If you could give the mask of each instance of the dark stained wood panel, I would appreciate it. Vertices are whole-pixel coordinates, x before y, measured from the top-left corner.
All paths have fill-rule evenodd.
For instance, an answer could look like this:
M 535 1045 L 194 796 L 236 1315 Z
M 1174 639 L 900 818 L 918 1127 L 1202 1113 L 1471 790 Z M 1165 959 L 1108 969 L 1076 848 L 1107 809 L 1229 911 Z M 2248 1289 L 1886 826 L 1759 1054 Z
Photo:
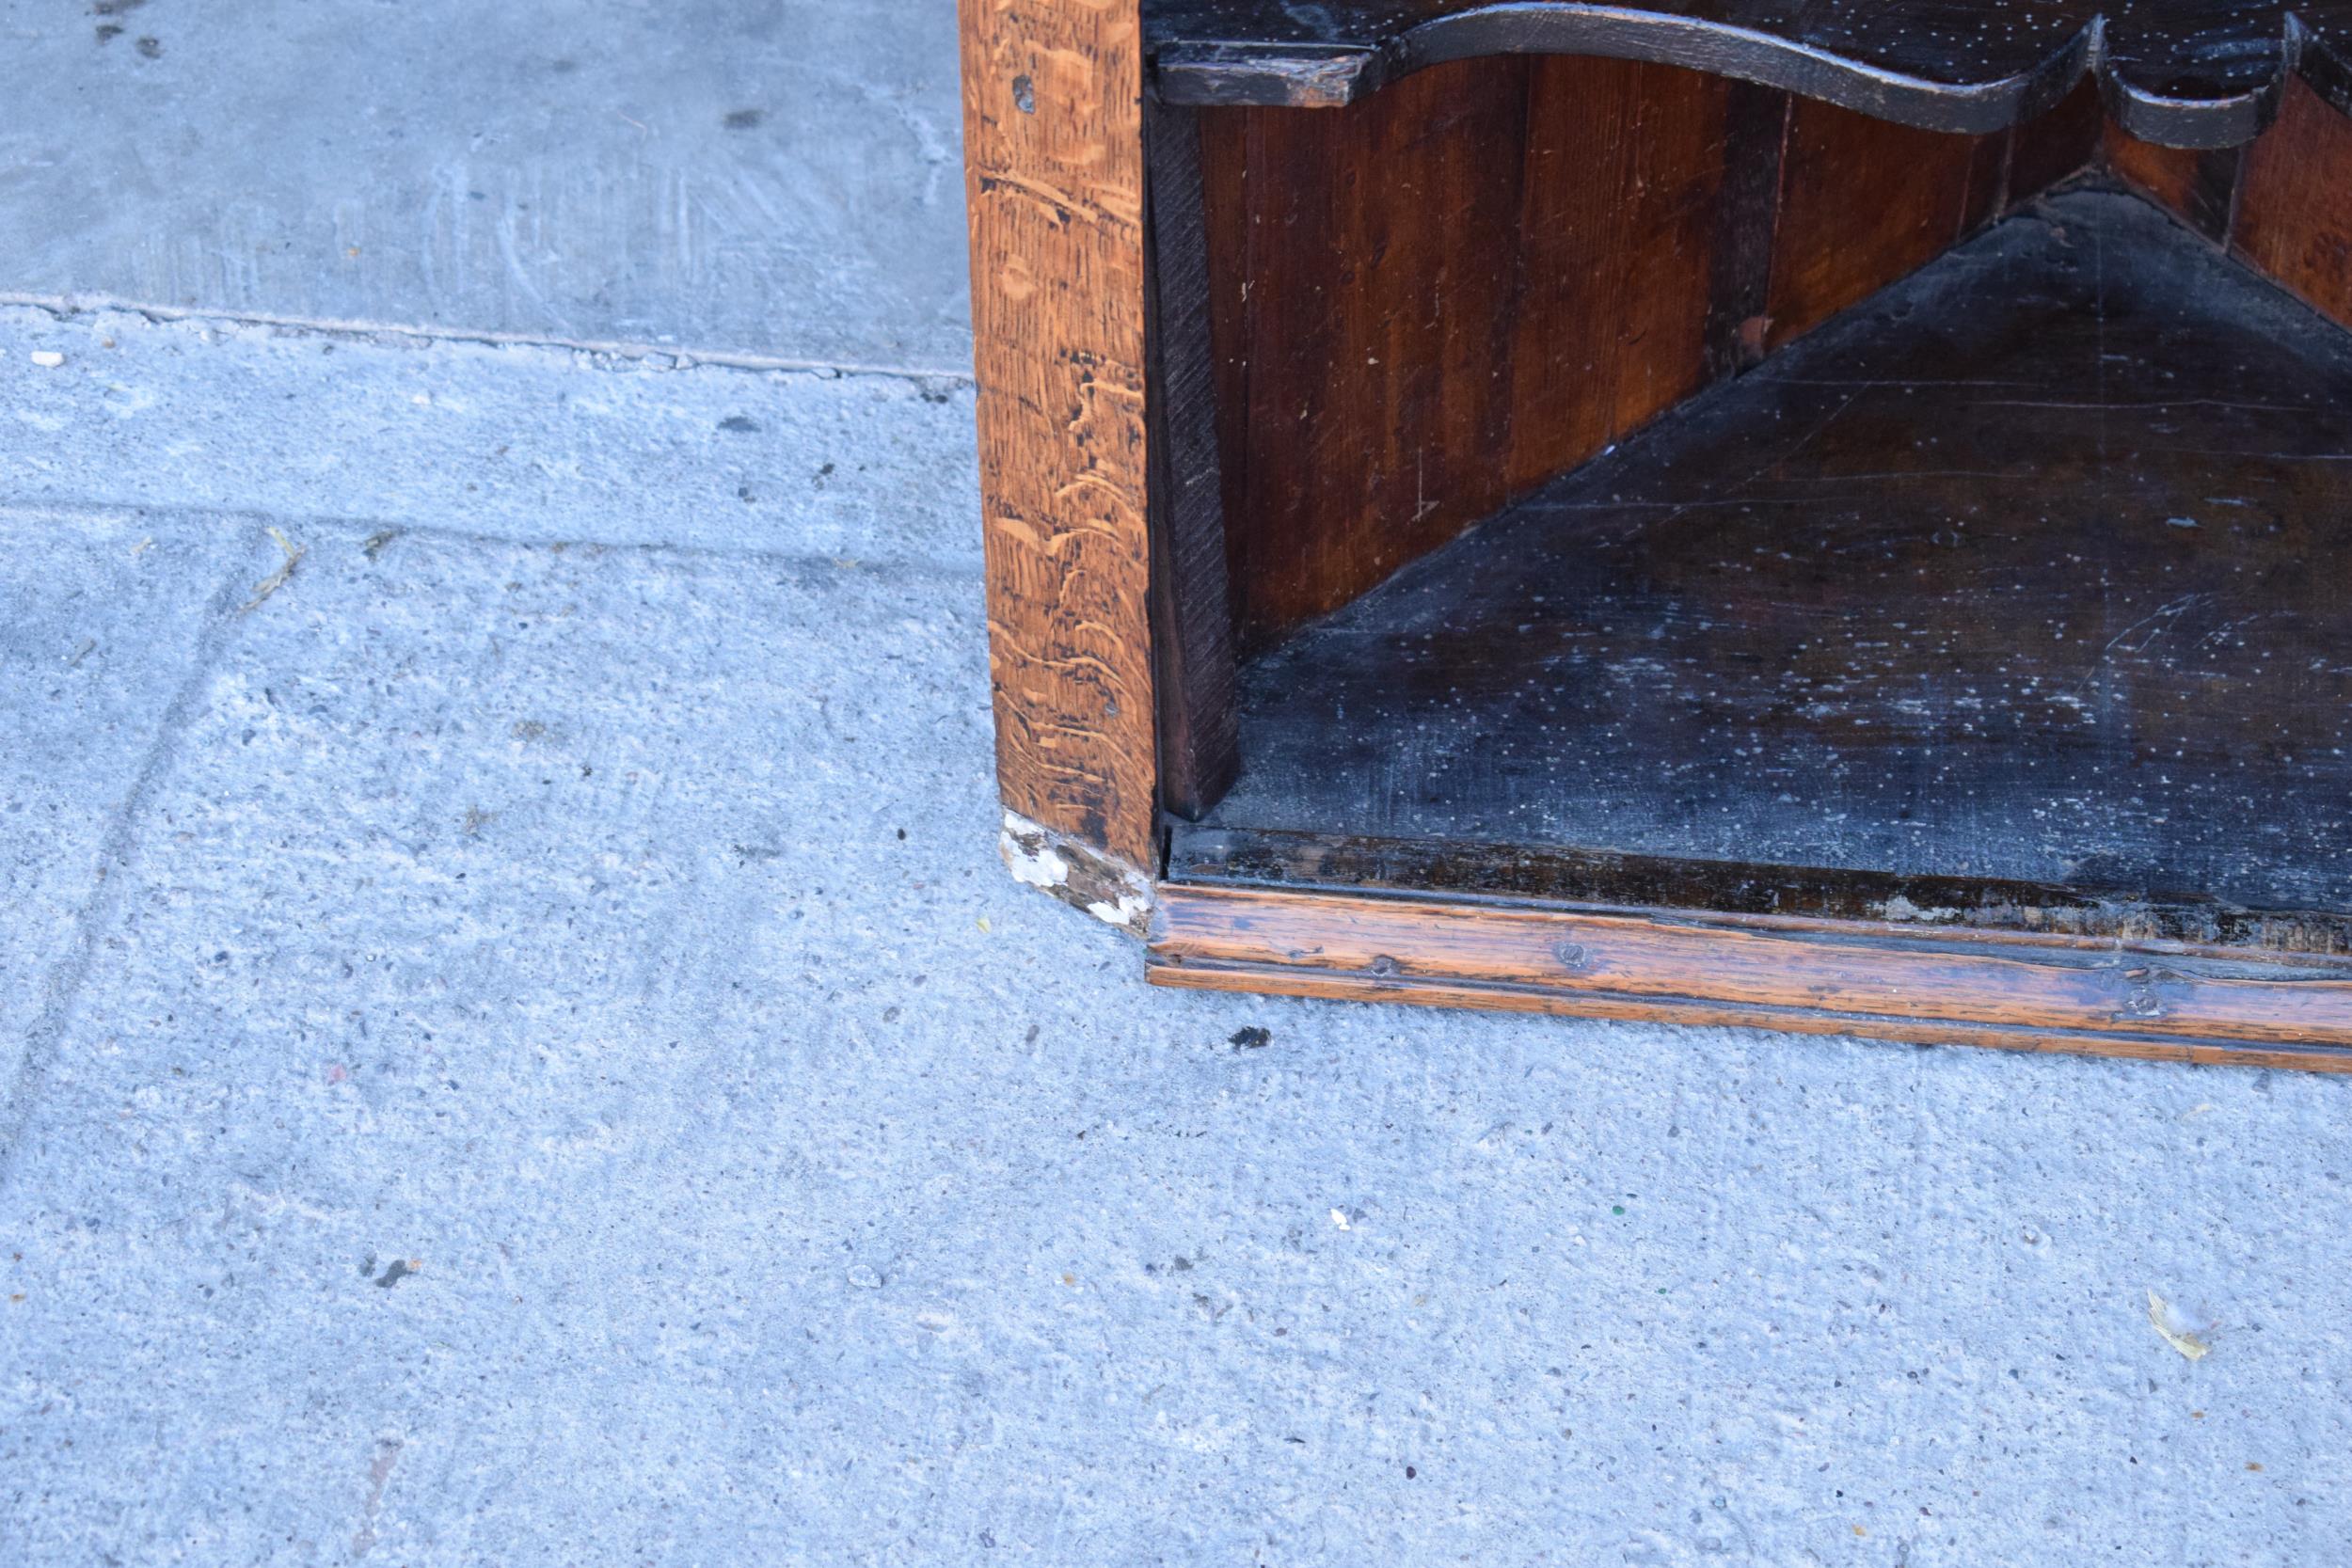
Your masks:
M 2105 114 L 2094 82 L 2080 83 L 2064 100 L 2039 118 L 2020 123 L 2010 132 L 2009 167 L 2002 206 L 2015 206 L 2094 166 L 2100 153 Z
M 1243 452 L 1226 485 L 1230 568 L 1241 644 L 1252 647 L 1338 606 L 1503 501 L 1509 421 L 1508 376 L 1526 99 L 1523 61 L 1479 61 L 1430 71 L 1369 103 L 1327 118 L 1248 111 L 1214 129 L 1208 153 L 1213 310 L 1227 318 L 1217 339 L 1221 446 Z
M 2003 137 L 1953 135 L 1890 125 L 1819 101 L 1798 100 L 1793 110 L 1780 173 L 1780 205 L 1771 274 L 1769 342 L 1781 345 L 1939 256 L 1976 224 L 1992 215 L 2001 187 Z
M 1234 662 L 1215 401 L 1216 391 L 1198 124 L 1192 111 L 1153 104 L 1146 116 L 1150 282 L 1146 337 L 1152 391 L 1146 414 L 1151 452 L 1152 622 L 1157 662 L 1159 796 L 1164 806 L 1181 816 L 1193 816 L 1228 787 L 1238 767 L 1234 714 Z
M 2247 150 L 2232 242 L 2248 261 L 2336 321 L 2352 325 L 2352 124 L 2300 85 L 2291 91 L 2278 124 Z
M 1244 675 L 1243 777 L 1209 826 L 1584 847 L 1655 856 L 2009 879 L 2278 910 L 2352 910 L 2352 602 L 2320 563 L 2352 553 L 2352 467 L 2338 461 L 2352 388 L 2352 337 L 2333 329 L 2134 197 L 2082 190 L 2012 219 L 1433 556 L 1251 667 Z
M 1693 392 L 1926 261 L 1995 212 L 2008 191 L 2008 136 L 1952 137 L 1894 126 L 1718 76 L 1608 59 L 1475 60 L 1429 71 L 1335 115 L 1232 108 L 1200 114 L 1211 325 L 1231 593 L 1239 648 L 1259 651 L 1345 603 L 1502 504 L 1625 438 Z
M 1529 119 L 1518 236 L 1520 282 L 1511 363 L 1513 413 L 1508 475 L 1513 495 L 1549 479 L 1640 426 L 1739 363 L 1741 328 L 1763 312 L 1787 98 L 1745 84 L 1639 63 L 1580 58 L 1531 61 Z
M 1965 134 L 1994 133 L 2042 112 L 2090 73 L 2125 128 L 2141 139 L 2202 149 L 2245 143 L 2265 124 L 2295 65 L 2339 106 L 2352 106 L 2352 0 L 2053 0 L 2030 7 L 1988 0 L 1664 0 L 1630 7 L 1597 7 L 1571 0 L 1328 0 L 1310 7 L 1286 0 L 1149 0 L 1144 11 L 1161 88 L 1173 102 L 1303 106 L 1341 105 L 1421 69 L 1477 55 L 1551 54 L 1645 59 L 1734 76 L 1925 129 Z
M 2110 123 L 2103 139 L 2102 153 L 2107 167 L 2122 181 L 2161 206 L 2196 231 L 2217 242 L 2224 240 L 2229 232 L 2244 149 L 2196 150 L 2167 148 L 2135 138 Z

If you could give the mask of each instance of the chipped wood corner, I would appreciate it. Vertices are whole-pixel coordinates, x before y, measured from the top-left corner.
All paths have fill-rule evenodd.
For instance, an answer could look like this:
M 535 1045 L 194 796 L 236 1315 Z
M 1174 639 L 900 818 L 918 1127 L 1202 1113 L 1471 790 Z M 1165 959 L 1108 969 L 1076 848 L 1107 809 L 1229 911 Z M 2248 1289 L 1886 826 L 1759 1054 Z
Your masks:
M 1145 873 L 1120 860 L 1011 811 L 1005 813 L 999 853 L 1016 880 L 1042 891 L 1138 938 L 1145 936 L 1154 904 L 1154 884 Z

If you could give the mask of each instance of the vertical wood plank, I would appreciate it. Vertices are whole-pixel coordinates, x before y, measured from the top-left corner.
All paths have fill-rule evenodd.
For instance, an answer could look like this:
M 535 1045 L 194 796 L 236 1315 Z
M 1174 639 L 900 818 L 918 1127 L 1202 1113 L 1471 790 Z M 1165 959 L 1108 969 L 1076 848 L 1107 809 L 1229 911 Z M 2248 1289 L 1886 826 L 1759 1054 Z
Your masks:
M 1265 108 L 1222 111 L 1237 123 L 1212 133 L 1213 158 L 1241 153 L 1241 167 L 1212 166 L 1210 245 L 1220 311 L 1241 310 L 1241 341 L 1228 329 L 1217 336 L 1223 429 L 1250 449 L 1230 496 L 1229 556 L 1241 648 L 1262 647 L 1301 623 L 1333 609 L 1502 504 L 1509 413 L 1508 357 L 1527 62 L 1508 58 L 1462 61 L 1412 74 L 1356 106 L 1324 113 Z
M 1242 109 L 1198 111 L 1208 316 L 1213 364 L 1213 396 L 1223 513 L 1228 538 L 1227 582 L 1237 658 L 1244 650 L 1238 641 L 1239 627 L 1257 619 L 1255 585 L 1240 574 L 1248 558 L 1235 534 L 1263 526 L 1252 512 L 1251 477 L 1261 455 L 1250 420 L 1251 370 L 1260 335 L 1257 317 L 1259 225 L 1254 220 L 1252 170 L 1260 166 L 1266 118 Z
M 2085 79 L 2057 105 L 2041 116 L 2012 128 L 2004 209 L 2024 203 L 2092 165 L 2100 155 L 2104 111 L 2095 81 Z
M 1152 393 L 1146 420 L 1152 453 L 1151 525 L 1161 803 L 1183 817 L 1196 817 L 1230 786 L 1238 769 L 1232 613 L 1228 588 L 1200 156 L 1200 135 L 1194 111 L 1161 105 L 1146 109 L 1150 309 L 1147 330 Z
M 1704 343 L 1706 381 L 1747 368 L 1763 357 L 1769 327 L 1771 269 L 1779 216 L 1780 187 L 1793 109 L 1788 94 L 1726 79 L 1724 132 L 1719 156 L 1723 164 L 1722 184 L 1714 199 L 1709 264 L 1711 288 Z
M 1740 361 L 1743 326 L 1763 311 L 1786 98 L 1765 89 L 1676 69 L 1619 60 L 1554 56 L 1531 62 L 1528 129 L 1519 230 L 1521 280 L 1513 338 L 1510 491 L 1519 494 L 1597 452 Z
M 1971 173 L 1979 175 L 1982 138 L 1919 131 L 1881 121 L 1818 101 L 1797 100 L 1782 172 L 1781 207 L 1772 270 L 1770 341 L 1776 347 L 1932 260 L 1961 236 L 1970 216 Z
M 979 441 L 999 786 L 1009 810 L 1140 867 L 1152 864 L 1154 836 L 1154 711 L 1148 618 L 1141 67 L 1138 8 L 1129 0 L 960 0 Z
M 2231 245 L 2244 258 L 2333 320 L 2352 326 L 2352 205 L 2344 198 L 2352 183 L 2352 123 L 2298 79 L 2289 82 L 2277 122 L 2247 150 Z
M 2123 180 L 2205 237 L 2218 243 L 2226 240 L 2245 149 L 2197 150 L 2167 148 L 2137 140 L 2112 124 L 2106 125 L 2101 150 L 2109 167 Z

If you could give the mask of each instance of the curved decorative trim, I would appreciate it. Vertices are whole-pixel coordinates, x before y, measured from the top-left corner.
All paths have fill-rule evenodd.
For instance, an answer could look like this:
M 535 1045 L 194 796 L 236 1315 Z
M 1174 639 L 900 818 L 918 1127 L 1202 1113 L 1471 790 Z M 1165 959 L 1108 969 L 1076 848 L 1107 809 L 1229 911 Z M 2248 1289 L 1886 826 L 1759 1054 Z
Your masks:
M 2352 50 L 2331 40 L 2330 30 L 2352 40 L 2352 0 L 2313 0 L 2291 11 L 2274 0 L 2162 0 L 2111 19 L 2091 0 L 2065 0 L 2043 14 L 1994 26 L 1990 4 L 1974 40 L 1948 26 L 1954 7 L 1896 0 L 1795 8 L 1776 0 L 1659 0 L 1656 9 L 1555 0 L 1363 0 L 1308 8 L 1260 0 L 1163 0 L 1146 13 L 1161 97 L 1178 104 L 1333 107 L 1353 102 L 1410 72 L 1456 59 L 1491 55 L 1581 55 L 1682 66 L 1761 84 L 1921 129 L 1972 135 L 1996 131 L 2047 110 L 2088 73 L 2097 78 L 2106 109 L 2132 136 L 2167 146 L 2203 150 L 2243 145 L 2270 123 L 2288 71 L 2298 71 L 2335 106 L 2352 113 Z

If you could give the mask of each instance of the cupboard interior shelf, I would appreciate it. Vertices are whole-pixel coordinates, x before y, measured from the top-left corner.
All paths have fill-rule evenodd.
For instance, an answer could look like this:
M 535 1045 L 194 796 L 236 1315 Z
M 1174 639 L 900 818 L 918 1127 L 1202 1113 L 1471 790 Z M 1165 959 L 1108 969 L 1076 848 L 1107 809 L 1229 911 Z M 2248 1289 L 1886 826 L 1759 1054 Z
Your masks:
M 1171 879 L 1788 913 L 2342 954 L 2352 905 L 2352 604 L 2336 567 L 2352 556 L 2352 337 L 2134 196 L 2098 187 L 2060 193 L 1995 224 L 1737 378 L 1717 385 L 1245 664 L 1238 680 L 1239 781 L 1195 823 L 1175 823 Z

